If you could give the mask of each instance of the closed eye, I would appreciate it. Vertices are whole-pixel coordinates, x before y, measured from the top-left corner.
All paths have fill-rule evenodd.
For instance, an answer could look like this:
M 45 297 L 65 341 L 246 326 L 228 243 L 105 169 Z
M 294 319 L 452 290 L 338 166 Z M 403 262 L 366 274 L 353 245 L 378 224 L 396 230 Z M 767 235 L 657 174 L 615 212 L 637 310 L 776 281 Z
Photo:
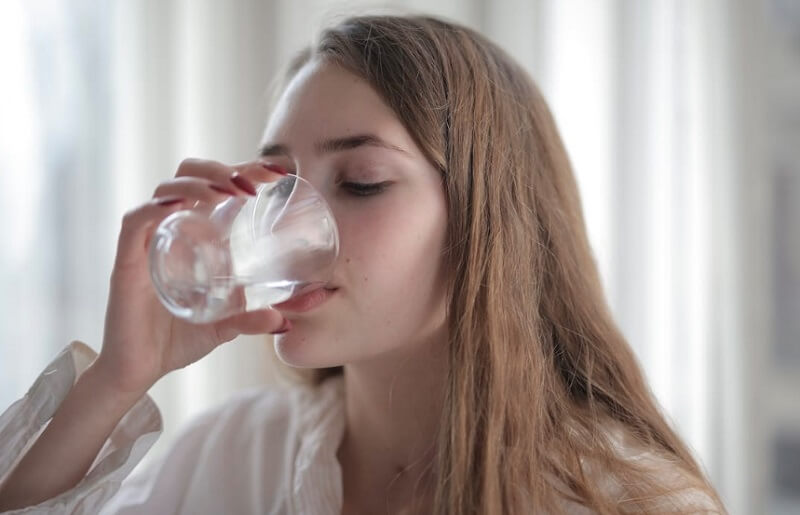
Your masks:
M 370 183 L 343 182 L 341 186 L 355 196 L 369 196 L 378 194 L 384 191 L 390 184 L 390 182 Z

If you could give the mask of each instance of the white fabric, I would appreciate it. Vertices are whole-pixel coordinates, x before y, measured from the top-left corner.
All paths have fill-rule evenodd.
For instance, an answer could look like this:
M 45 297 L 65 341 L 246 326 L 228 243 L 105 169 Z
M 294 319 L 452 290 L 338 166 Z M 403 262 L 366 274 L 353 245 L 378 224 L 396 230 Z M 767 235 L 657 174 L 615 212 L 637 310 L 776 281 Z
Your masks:
M 299 387 L 290 389 L 258 388 L 239 393 L 218 407 L 194 419 L 182 432 L 169 452 L 145 469 L 129 475 L 162 431 L 161 415 L 149 396 L 145 396 L 124 416 L 102 449 L 86 477 L 72 489 L 39 505 L 5 513 L 24 514 L 136 514 L 171 513 L 192 515 L 215 514 L 302 514 L 323 515 L 340 513 L 342 504 L 342 474 L 336 455 L 345 427 L 343 380 L 331 377 L 316 389 Z M 42 373 L 26 395 L 0 415 L 0 470 L 5 475 L 26 451 L 96 354 L 85 344 L 75 341 L 65 348 Z M 707 497 L 697 494 L 680 499 L 682 504 L 695 507 L 691 513 L 713 506 Z M 629 459 L 647 459 L 647 454 L 630 445 L 619 450 Z M 566 513 L 590 513 L 584 508 L 568 504 Z M 664 480 L 670 478 L 677 470 L 664 467 Z M 605 479 L 603 485 L 611 491 L 619 488 Z
M 342 380 L 334 378 L 317 389 L 295 388 L 288 390 L 258 388 L 237 394 L 223 405 L 196 418 L 184 429 L 169 452 L 150 466 L 121 483 L 150 448 L 162 430 L 161 414 L 149 396 L 143 397 L 119 423 L 84 480 L 71 490 L 38 505 L 8 513 L 109 514 L 155 513 L 208 514 L 331 514 L 340 512 L 342 494 L 341 475 L 335 454 L 344 431 L 341 388 Z M 75 381 L 95 356 L 94 350 L 77 340 L 63 350 L 44 371 L 27 394 L 0 415 L 0 469 L 6 474 L 24 453 L 66 396 Z
M 102 448 L 85 478 L 72 489 L 37 506 L 11 512 L 16 513 L 97 513 L 98 509 L 112 497 L 120 485 L 157 439 L 162 429 L 161 416 L 156 406 L 149 397 L 145 396 L 123 417 Z M 11 405 L 0 417 L 0 483 L 6 476 L 42 431 L 70 390 L 79 376 L 97 355 L 89 346 L 75 340 L 59 353 L 40 375 L 24 397 Z

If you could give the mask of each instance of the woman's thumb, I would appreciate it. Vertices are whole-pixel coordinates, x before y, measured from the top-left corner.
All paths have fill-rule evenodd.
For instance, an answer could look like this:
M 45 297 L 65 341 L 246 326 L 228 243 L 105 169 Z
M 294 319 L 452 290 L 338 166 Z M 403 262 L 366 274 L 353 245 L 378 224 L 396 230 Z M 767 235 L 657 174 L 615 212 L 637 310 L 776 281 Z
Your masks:
M 217 331 L 224 342 L 229 341 L 241 334 L 278 334 L 288 331 L 291 327 L 290 321 L 284 317 L 280 311 L 273 309 L 264 309 L 260 310 L 241 313 L 217 323 Z

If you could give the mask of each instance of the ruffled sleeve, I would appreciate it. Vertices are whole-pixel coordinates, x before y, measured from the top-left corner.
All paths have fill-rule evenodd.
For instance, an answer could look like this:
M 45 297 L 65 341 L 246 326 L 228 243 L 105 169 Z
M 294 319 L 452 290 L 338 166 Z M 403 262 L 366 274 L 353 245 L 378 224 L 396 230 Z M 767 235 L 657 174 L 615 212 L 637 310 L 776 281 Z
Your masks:
M 3 514 L 96 514 L 115 495 L 123 481 L 157 440 L 162 431 L 162 420 L 160 412 L 151 398 L 145 394 L 123 417 L 107 440 L 84 478 L 74 488 L 34 506 L 11 511 Z M 73 341 L 59 353 L 38 377 L 25 395 L 14 403 L 0 415 L 0 484 L 6 477 L 40 435 L 79 377 L 98 354 L 81 341 Z

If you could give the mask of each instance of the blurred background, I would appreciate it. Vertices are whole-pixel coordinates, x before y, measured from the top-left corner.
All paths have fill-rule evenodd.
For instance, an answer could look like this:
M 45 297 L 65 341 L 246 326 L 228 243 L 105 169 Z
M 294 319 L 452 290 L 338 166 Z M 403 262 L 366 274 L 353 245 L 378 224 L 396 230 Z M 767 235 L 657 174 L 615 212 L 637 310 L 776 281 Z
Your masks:
M 147 200 L 158 183 L 171 177 L 181 159 L 190 155 L 235 163 L 254 156 L 268 111 L 269 88 L 288 59 L 326 25 L 350 14 L 383 11 L 436 13 L 478 29 L 508 50 L 530 73 L 549 101 L 572 159 L 581 190 L 589 230 L 610 304 L 667 414 L 699 458 L 733 513 L 800 513 L 800 0 L 414 0 L 380 3 L 295 0 L 167 0 L 131 1 L 1 0 L 0 9 L 0 411 L 23 394 L 50 359 L 71 340 L 79 339 L 100 350 L 108 284 L 122 213 Z M 186 419 L 238 390 L 274 380 L 269 364 L 269 337 L 247 337 L 225 345 L 200 362 L 166 377 L 151 392 L 164 413 L 166 430 L 153 453 L 161 452 Z

